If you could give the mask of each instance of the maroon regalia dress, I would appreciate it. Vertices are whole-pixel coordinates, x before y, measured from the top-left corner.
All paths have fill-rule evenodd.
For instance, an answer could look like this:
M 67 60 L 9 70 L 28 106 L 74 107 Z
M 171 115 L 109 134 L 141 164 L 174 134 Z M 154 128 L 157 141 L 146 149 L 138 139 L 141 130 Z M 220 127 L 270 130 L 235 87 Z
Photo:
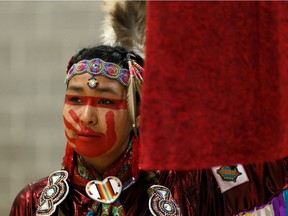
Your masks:
M 196 215 L 203 216 L 228 216 L 240 214 L 242 212 L 255 211 L 267 207 L 271 208 L 272 203 L 278 203 L 279 209 L 283 208 L 286 212 L 285 202 L 281 202 L 280 195 L 285 197 L 286 189 L 288 181 L 288 166 L 287 159 L 268 163 L 248 165 L 244 165 L 249 181 L 232 188 L 224 192 L 221 191 L 211 169 L 203 170 L 183 171 L 179 172 L 173 171 L 161 171 L 155 172 L 160 184 L 169 188 L 176 202 L 180 208 L 182 215 L 192 216 Z M 66 155 L 63 162 L 63 167 L 68 173 L 67 183 L 69 187 L 66 198 L 57 205 L 52 215 L 73 215 L 77 216 L 94 215 L 101 215 L 104 211 L 104 206 L 89 197 L 85 190 L 86 184 L 92 179 L 103 179 L 108 176 L 117 176 L 123 184 L 128 183 L 127 189 L 122 192 L 118 199 L 118 205 L 122 207 L 122 215 L 137 216 L 151 215 L 149 208 L 149 195 L 146 191 L 150 185 L 149 181 L 146 176 L 146 172 L 141 172 L 134 184 L 131 180 L 132 174 L 130 163 L 132 154 L 129 146 L 127 150 L 106 172 L 101 178 L 96 171 L 71 149 L 66 150 Z M 38 181 L 31 183 L 22 190 L 17 196 L 13 204 L 11 211 L 10 216 L 23 216 L 36 215 L 40 197 L 43 190 L 47 185 L 48 181 L 48 176 Z M 274 213 L 274 215 L 285 215 L 285 213 L 278 212 L 279 214 Z M 111 211 L 109 215 L 114 215 Z

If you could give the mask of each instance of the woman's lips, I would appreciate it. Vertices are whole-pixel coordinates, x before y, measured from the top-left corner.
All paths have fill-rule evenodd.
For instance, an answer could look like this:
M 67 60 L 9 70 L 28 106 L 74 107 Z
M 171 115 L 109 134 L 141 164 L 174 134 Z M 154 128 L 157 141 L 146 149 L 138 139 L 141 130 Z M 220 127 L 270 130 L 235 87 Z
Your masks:
M 102 138 L 103 136 L 104 138 L 104 135 L 100 133 L 86 134 L 82 134 L 81 133 L 77 134 L 78 137 L 77 138 L 84 141 L 89 141 L 98 140 Z

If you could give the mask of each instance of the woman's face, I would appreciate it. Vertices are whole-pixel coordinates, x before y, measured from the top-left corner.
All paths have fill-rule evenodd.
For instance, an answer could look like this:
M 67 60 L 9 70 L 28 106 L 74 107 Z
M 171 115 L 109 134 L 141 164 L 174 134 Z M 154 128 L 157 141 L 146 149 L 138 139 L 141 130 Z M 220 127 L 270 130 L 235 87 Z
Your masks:
M 130 133 L 132 129 L 132 124 L 128 114 L 127 105 L 127 91 L 125 87 L 120 84 L 117 80 L 113 80 L 101 75 L 94 76 L 98 81 L 97 87 L 93 89 L 87 85 L 87 80 L 92 77 L 88 72 L 80 75 L 75 75 L 69 82 L 66 92 L 66 96 L 63 114 L 66 138 L 69 145 L 79 154 L 86 157 L 96 157 L 106 155 L 106 156 L 117 157 L 123 153 L 129 143 Z

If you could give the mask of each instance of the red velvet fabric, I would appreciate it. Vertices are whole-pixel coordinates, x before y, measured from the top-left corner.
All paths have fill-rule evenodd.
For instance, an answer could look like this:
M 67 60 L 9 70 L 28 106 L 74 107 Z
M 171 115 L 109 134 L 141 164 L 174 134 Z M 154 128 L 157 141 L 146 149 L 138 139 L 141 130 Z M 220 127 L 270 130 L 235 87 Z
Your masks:
M 142 169 L 171 169 L 182 170 L 206 168 L 217 165 L 259 162 L 273 160 L 288 156 L 288 131 L 287 127 L 288 107 L 288 2 L 246 1 L 237 2 L 233 1 L 224 2 L 220 1 L 206 2 L 161 2 L 149 1 L 147 19 L 146 58 L 141 115 L 141 151 L 140 165 Z

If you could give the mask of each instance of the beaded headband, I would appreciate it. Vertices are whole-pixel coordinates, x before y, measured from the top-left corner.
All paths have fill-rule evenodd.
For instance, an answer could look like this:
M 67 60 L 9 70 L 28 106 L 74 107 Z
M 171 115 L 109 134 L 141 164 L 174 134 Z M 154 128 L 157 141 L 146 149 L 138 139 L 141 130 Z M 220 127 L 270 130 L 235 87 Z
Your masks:
M 68 70 L 65 82 L 67 84 L 71 78 L 75 75 L 77 75 L 85 73 L 90 73 L 92 76 L 101 74 L 111 79 L 115 79 L 125 86 L 129 86 L 128 85 L 130 74 L 129 70 L 121 68 L 121 67 L 116 64 L 110 62 L 106 62 L 98 58 L 93 58 L 95 59 L 88 60 L 84 60 L 80 61 L 77 63 L 73 64 L 69 70 Z M 88 80 L 89 84 L 89 86 L 95 86 L 96 88 L 97 82 L 98 81 L 93 78 L 92 78 Z
M 68 72 L 64 83 L 68 84 L 69 80 L 75 75 L 79 75 L 84 73 L 88 73 L 93 76 L 87 80 L 87 85 L 91 88 L 97 88 L 98 81 L 94 76 L 100 74 L 105 76 L 111 79 L 115 79 L 119 81 L 123 85 L 127 88 L 127 96 L 128 108 L 132 122 L 134 133 L 137 134 L 136 119 L 136 106 L 137 108 L 136 93 L 141 97 L 142 89 L 142 84 L 143 80 L 142 75 L 145 70 L 130 57 L 135 56 L 131 53 L 127 53 L 128 66 L 129 70 L 121 68 L 119 65 L 110 62 L 106 62 L 98 58 L 96 58 L 89 60 L 83 60 L 76 63 L 72 65 Z

